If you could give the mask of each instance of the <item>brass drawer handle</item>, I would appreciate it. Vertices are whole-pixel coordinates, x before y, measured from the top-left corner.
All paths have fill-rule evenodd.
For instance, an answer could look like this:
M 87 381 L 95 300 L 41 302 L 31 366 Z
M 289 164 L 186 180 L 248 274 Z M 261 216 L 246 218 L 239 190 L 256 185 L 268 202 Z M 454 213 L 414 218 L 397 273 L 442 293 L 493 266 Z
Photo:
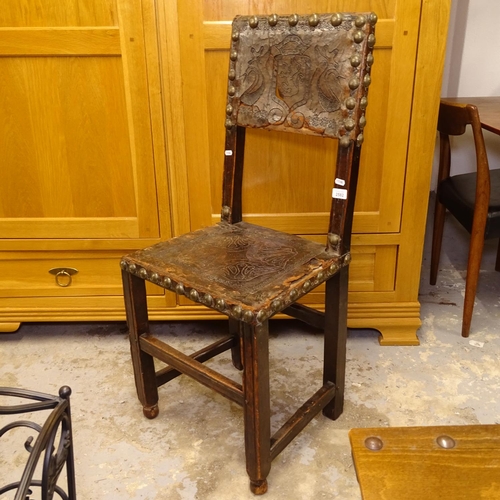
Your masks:
M 55 276 L 55 281 L 58 286 L 63 287 L 69 287 L 72 283 L 72 276 L 78 272 L 78 270 L 74 268 L 53 268 L 48 271 Z

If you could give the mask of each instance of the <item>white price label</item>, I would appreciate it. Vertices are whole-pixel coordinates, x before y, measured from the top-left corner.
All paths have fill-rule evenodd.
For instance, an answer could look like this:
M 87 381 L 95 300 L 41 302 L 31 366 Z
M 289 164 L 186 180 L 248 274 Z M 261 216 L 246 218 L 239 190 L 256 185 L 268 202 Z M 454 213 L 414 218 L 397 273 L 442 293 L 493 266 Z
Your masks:
M 343 200 L 347 199 L 347 189 L 333 188 L 332 193 L 332 197 L 336 199 L 343 199 Z

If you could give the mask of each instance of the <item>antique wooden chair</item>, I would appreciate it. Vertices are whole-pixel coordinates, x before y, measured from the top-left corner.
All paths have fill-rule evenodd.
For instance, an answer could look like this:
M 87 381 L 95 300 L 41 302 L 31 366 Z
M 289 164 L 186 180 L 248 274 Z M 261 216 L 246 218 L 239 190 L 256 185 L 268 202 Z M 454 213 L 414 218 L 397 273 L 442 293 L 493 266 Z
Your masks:
M 500 170 L 490 170 L 477 108 L 469 104 L 460 104 L 441 100 L 438 124 L 440 136 L 440 154 L 438 184 L 435 208 L 431 262 L 430 284 L 436 284 L 441 248 L 446 209 L 450 212 L 471 235 L 468 259 L 462 324 L 462 337 L 468 337 L 470 328 L 485 238 L 500 238 Z M 471 125 L 476 153 L 476 167 L 474 172 L 457 175 L 450 175 L 451 161 L 450 136 L 464 135 L 467 125 Z M 497 252 L 495 269 L 500 272 L 500 243 Z
M 375 13 L 300 16 L 238 17 L 233 21 L 226 115 L 226 136 L 223 187 L 222 220 L 218 225 L 201 229 L 124 257 L 121 263 L 136 387 L 146 417 L 153 418 L 158 414 L 158 387 L 183 373 L 188 375 L 242 406 L 244 414 L 246 461 L 251 490 L 256 494 L 265 493 L 271 462 L 320 410 L 330 419 L 338 418 L 343 408 L 347 325 L 347 292 L 350 237 L 357 177 L 373 55 Z M 332 146 L 338 145 L 330 219 L 326 245 L 242 221 L 242 175 L 246 127 L 314 135 L 334 139 Z M 272 437 L 270 427 L 268 320 L 281 311 L 325 330 L 323 386 Z M 145 279 L 229 316 L 229 337 L 187 356 L 151 335 L 148 328 Z M 232 350 L 233 364 L 243 370 L 241 386 L 201 363 L 228 349 Z M 325 314 L 306 307 L 295 301 L 322 283 L 326 283 Z M 170 366 L 155 373 L 154 357 Z

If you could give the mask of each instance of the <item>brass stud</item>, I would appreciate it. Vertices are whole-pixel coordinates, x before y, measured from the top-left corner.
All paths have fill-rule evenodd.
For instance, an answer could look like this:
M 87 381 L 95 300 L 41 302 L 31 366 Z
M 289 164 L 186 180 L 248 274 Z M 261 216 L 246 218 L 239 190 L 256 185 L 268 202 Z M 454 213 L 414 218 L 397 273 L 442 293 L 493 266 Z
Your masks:
M 363 31 L 359 30 L 355 32 L 353 38 L 354 41 L 359 44 L 360 43 L 363 41 L 365 36 Z
M 225 128 L 229 129 L 230 128 L 234 125 L 233 124 L 232 120 L 228 119 L 226 119 L 225 124 Z
M 369 53 L 371 54 L 368 54 L 366 59 L 367 65 L 371 66 L 372 64 L 373 66 L 374 58 L 373 54 Z
M 364 137 L 363 134 L 359 134 L 356 140 L 358 146 L 361 146 L 364 141 Z
M 236 92 L 236 88 L 233 86 L 229 86 L 228 90 L 228 94 L 231 96 L 234 96 Z
M 234 69 L 230 69 L 228 75 L 229 80 L 233 81 L 236 77 L 236 71 Z
M 343 19 L 342 15 L 338 13 L 336 13 L 331 16 L 331 20 L 330 21 L 333 26 L 336 27 L 340 25 L 342 23 Z
M 232 40 L 234 41 L 238 41 L 240 37 L 240 33 L 237 31 L 233 31 L 232 36 Z
M 332 263 L 329 267 L 329 272 L 331 273 L 335 273 L 339 268 L 338 264 L 334 263 Z
M 365 74 L 364 78 L 363 79 L 363 83 L 364 87 L 369 87 L 369 86 L 371 83 L 371 78 L 369 74 Z
M 131 273 L 135 273 L 136 271 L 136 266 L 135 264 L 131 264 L 129 267 L 129 272 Z
M 378 16 L 373 12 L 369 14 L 368 19 L 368 20 L 371 25 L 375 25 L 376 24 L 378 20 Z
M 445 435 L 440 435 L 436 440 L 437 444 L 442 448 L 446 449 L 450 449 L 454 448 L 456 444 L 454 440 L 454 439 L 449 436 Z
M 231 214 L 231 209 L 230 207 L 225 205 L 225 206 L 222 207 L 222 216 L 225 218 L 229 217 Z
M 172 280 L 168 277 L 167 277 L 163 279 L 163 286 L 167 288 L 170 288 L 172 284 Z
M 351 90 L 354 90 L 358 88 L 360 83 L 359 79 L 356 76 L 349 81 L 349 86 Z
M 345 121 L 344 126 L 347 131 L 350 131 L 354 129 L 355 125 L 355 123 L 353 119 L 349 118 Z
M 345 253 L 344 260 L 344 264 L 346 265 L 350 263 L 352 259 L 351 254 L 352 253 L 347 253 L 346 255 Z
M 236 61 L 238 58 L 238 52 L 234 50 L 230 52 L 230 58 L 232 61 Z
M 205 294 L 202 300 L 204 304 L 205 304 L 208 306 L 212 306 L 213 304 L 213 299 L 211 295 L 209 294 Z
M 291 300 L 294 301 L 298 298 L 299 294 L 298 290 L 296 289 L 292 289 L 289 295 Z
M 339 143 L 342 148 L 347 148 L 350 146 L 351 142 L 351 140 L 349 136 L 347 135 L 345 135 L 341 137 Z
M 347 98 L 347 99 L 345 104 L 347 109 L 352 110 L 354 109 L 356 105 L 356 100 L 352 97 Z
M 281 310 L 282 308 L 282 301 L 278 299 L 277 299 L 272 302 L 271 307 L 274 312 L 277 312 Z
M 368 47 L 373 48 L 376 42 L 376 39 L 374 34 L 370 34 L 368 37 L 367 41 Z
M 299 20 L 299 16 L 296 14 L 292 14 L 288 19 L 288 21 L 289 25 L 293 27 L 297 25 Z
M 304 291 L 308 291 L 311 287 L 312 285 L 310 280 L 306 280 L 303 284 L 302 287 Z
M 328 240 L 331 245 L 336 246 L 340 241 L 340 237 L 338 234 L 332 233 L 328 233 Z
M 273 14 L 268 17 L 268 22 L 270 26 L 276 26 L 278 22 L 278 18 L 277 14 Z
M 383 443 L 381 439 L 377 437 L 372 437 L 365 438 L 365 447 L 372 451 L 378 451 L 382 449 L 383 447 Z
M 251 16 L 249 20 L 249 26 L 254 29 L 257 28 L 258 24 L 259 24 L 259 20 L 257 16 Z
M 243 320 L 248 323 L 251 323 L 253 320 L 254 316 L 252 312 L 253 311 L 248 310 L 244 312 L 243 316 Z
M 185 294 L 185 290 L 183 285 L 180 283 L 178 283 L 176 287 L 176 291 L 179 295 L 183 295 Z
M 352 66 L 354 67 L 358 67 L 361 63 L 361 58 L 358 54 L 355 54 L 351 57 L 350 61 Z
M 324 273 L 325 272 L 321 271 L 317 274 L 317 277 L 316 275 L 317 280 L 322 281 L 324 278 Z
M 260 310 L 257 315 L 257 320 L 259 323 L 263 322 L 266 318 L 266 314 L 265 310 Z
M 121 269 L 126 270 L 127 268 L 127 264 L 126 262 L 122 260 L 120 263 L 120 265 Z
M 148 273 L 146 269 L 142 268 L 141 268 L 139 272 L 140 277 L 144 279 L 147 279 L 148 277 Z
M 231 115 L 233 112 L 233 106 L 229 104 L 230 105 L 227 105 L 226 109 L 226 113 L 227 115 Z
M 320 20 L 319 16 L 315 13 L 316 14 L 312 14 L 308 19 L 308 23 L 311 27 L 315 27 L 319 24 Z
M 359 28 L 361 28 L 366 24 L 366 20 L 365 16 L 361 15 L 359 16 L 357 16 L 355 20 L 355 26 Z
M 192 288 L 189 294 L 190 299 L 195 302 L 199 302 L 199 294 L 197 290 Z
M 238 319 L 240 319 L 242 315 L 242 308 L 239 306 L 234 306 L 232 310 L 233 315 Z
M 224 310 L 226 306 L 225 301 L 222 299 L 217 299 L 216 301 L 216 305 L 217 309 L 222 310 Z
M 153 282 L 157 282 L 159 281 L 159 277 L 158 273 L 153 273 L 151 277 L 151 279 Z
M 364 115 L 360 117 L 359 123 L 359 127 L 362 129 L 366 126 L 366 119 Z
M 363 111 L 364 110 L 367 108 L 368 102 L 366 97 L 362 97 L 360 101 L 360 107 Z

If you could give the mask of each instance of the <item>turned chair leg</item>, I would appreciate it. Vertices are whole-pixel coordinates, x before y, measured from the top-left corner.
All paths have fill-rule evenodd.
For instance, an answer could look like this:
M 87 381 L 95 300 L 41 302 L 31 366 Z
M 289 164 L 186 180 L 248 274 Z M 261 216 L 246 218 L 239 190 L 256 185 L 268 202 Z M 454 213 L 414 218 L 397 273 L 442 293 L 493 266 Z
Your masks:
M 257 495 L 264 494 L 267 490 L 267 477 L 270 471 L 271 464 L 270 451 L 270 401 L 269 378 L 269 347 L 268 320 L 261 325 L 255 326 L 242 323 L 243 351 L 243 379 L 244 409 L 245 443 L 246 465 L 250 481 L 250 490 Z
M 336 385 L 335 398 L 322 410 L 325 416 L 333 420 L 337 419 L 341 414 L 343 410 L 345 382 L 346 358 L 347 326 L 347 301 L 348 267 L 344 267 L 335 275 L 326 282 L 325 303 L 324 353 L 324 360 L 323 383 L 332 382 Z
M 131 353 L 136 388 L 138 397 L 143 407 L 143 412 L 146 417 L 151 419 L 156 417 L 159 413 L 158 402 L 158 393 L 154 361 L 153 357 L 141 350 L 140 345 L 140 336 L 143 334 L 149 334 L 149 327 L 145 281 L 123 270 L 122 275 L 123 284 Z
M 432 243 L 431 257 L 430 278 L 430 283 L 432 286 L 436 284 L 439 265 L 442 243 L 446 209 L 444 205 L 440 203 L 436 194 L 436 199 L 434 215 L 434 219 Z

